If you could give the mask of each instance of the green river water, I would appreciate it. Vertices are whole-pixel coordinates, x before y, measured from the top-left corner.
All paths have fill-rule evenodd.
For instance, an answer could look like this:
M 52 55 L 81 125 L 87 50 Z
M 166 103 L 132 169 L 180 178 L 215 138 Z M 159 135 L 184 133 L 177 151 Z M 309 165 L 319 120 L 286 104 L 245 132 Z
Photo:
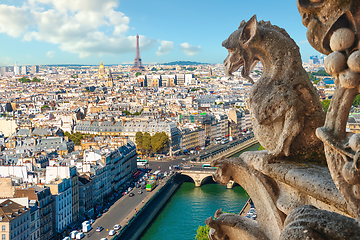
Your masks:
M 195 239 L 197 229 L 199 225 L 205 225 L 206 218 L 213 216 L 216 210 L 222 207 L 222 211 L 232 213 L 239 213 L 246 202 L 248 197 L 244 189 L 240 186 L 236 186 L 231 189 L 227 189 L 226 186 L 222 186 L 219 184 L 206 184 L 196 189 L 194 183 L 188 182 L 184 182 L 173 195 L 170 199 L 140 238 L 142 240 L 172 240 Z M 258 150 L 260 145 L 257 144 L 244 151 L 251 151 Z M 233 156 L 237 156 L 241 153 L 239 153 Z

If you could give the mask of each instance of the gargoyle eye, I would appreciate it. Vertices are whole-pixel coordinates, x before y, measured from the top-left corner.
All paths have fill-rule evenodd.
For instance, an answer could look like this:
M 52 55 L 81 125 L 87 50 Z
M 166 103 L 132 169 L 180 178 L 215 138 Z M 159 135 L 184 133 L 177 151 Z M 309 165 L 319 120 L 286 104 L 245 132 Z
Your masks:
M 299 6 L 305 9 L 314 9 L 322 7 L 326 0 L 298 0 L 298 2 Z

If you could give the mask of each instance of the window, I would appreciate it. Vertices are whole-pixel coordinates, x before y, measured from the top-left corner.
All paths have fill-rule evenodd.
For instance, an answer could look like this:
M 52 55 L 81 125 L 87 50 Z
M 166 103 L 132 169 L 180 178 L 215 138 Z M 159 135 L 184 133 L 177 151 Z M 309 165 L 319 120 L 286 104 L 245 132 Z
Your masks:
M 6 240 L 6 235 L 4 234 L 2 234 L 2 240 Z
M 4 225 L 2 225 L 2 231 L 6 231 L 6 226 Z

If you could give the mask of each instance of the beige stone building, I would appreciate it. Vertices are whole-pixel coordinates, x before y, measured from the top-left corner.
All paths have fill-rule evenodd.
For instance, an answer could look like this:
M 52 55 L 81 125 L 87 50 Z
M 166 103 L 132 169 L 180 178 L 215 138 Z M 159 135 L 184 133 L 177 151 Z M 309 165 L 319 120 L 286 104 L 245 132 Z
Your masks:
M 107 74 L 104 64 L 103 66 L 103 62 L 101 62 L 101 65 L 99 67 L 98 78 L 101 84 L 102 84 L 107 87 L 111 87 L 111 89 L 114 85 L 113 78 L 110 69 L 109 69 Z

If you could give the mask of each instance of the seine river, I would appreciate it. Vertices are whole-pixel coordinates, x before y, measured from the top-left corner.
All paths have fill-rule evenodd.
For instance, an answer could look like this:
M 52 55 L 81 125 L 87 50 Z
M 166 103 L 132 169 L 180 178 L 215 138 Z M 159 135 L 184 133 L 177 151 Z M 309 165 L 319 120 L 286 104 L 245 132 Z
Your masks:
M 196 189 L 194 183 L 184 182 L 177 190 L 151 224 L 145 231 L 140 239 L 143 240 L 172 240 L 195 239 L 197 229 L 199 225 L 205 225 L 205 219 L 214 215 L 215 211 L 222 207 L 222 211 L 232 213 L 239 213 L 246 202 L 248 197 L 244 189 L 239 186 L 229 189 L 219 184 L 206 184 Z M 260 145 L 256 144 L 245 151 L 253 151 L 258 149 Z

